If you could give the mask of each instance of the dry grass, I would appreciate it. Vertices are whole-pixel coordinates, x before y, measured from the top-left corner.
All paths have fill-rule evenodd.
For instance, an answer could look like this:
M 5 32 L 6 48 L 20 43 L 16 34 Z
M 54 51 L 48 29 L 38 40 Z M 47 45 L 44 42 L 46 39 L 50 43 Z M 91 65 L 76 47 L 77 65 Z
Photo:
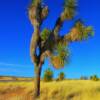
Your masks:
M 55 82 L 57 81 L 50 82 L 44 83 L 46 82 L 41 82 L 41 95 L 39 99 L 40 100 L 100 100 L 100 81 L 81 80 L 63 80 L 65 81 Z M 17 82 L 0 82 L 0 100 L 35 100 L 37 99 L 33 99 L 34 82 L 19 82 L 15 81 Z

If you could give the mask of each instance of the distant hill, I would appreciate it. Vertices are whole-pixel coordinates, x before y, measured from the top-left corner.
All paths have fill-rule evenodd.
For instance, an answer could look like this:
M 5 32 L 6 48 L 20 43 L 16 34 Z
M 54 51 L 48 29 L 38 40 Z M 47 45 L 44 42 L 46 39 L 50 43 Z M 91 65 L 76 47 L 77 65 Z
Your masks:
M 21 77 L 9 76 L 0 76 L 0 81 L 29 81 L 34 79 L 32 78 L 28 77 L 30 78 L 26 77 Z

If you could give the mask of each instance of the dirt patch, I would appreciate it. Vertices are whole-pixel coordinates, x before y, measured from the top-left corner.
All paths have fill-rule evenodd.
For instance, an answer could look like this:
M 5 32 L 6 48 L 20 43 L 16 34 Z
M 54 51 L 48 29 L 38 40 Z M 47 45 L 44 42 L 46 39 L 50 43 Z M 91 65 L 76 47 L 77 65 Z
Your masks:
M 7 100 L 13 97 L 20 96 L 21 95 L 22 96 L 24 94 L 25 88 L 20 87 L 16 87 L 12 88 L 14 87 L 10 88 L 10 87 L 4 90 L 5 91 L 0 92 L 0 100 Z

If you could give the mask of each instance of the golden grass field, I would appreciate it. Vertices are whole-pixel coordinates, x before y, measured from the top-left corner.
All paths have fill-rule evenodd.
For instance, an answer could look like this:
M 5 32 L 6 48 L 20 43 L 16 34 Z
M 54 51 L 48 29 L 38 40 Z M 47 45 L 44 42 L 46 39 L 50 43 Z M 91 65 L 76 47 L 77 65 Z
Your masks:
M 42 82 L 41 80 L 41 94 L 39 99 L 38 100 L 100 100 L 100 81 L 84 80 L 65 80 L 63 81 L 58 81 L 46 82 Z M 0 100 L 37 100 L 35 99 L 33 98 L 34 84 L 35 83 L 31 81 L 27 82 L 29 81 L 25 81 L 16 82 L 18 81 L 14 82 L 0 82 Z

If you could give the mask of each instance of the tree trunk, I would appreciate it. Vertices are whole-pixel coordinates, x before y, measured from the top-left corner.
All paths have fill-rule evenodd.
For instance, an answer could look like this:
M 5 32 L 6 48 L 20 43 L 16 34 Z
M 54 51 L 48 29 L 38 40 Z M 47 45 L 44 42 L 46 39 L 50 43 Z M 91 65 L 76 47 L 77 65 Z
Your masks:
M 40 81 L 41 71 L 41 67 L 36 66 L 35 69 L 35 74 L 34 87 L 34 96 L 35 98 L 39 97 L 40 93 Z

